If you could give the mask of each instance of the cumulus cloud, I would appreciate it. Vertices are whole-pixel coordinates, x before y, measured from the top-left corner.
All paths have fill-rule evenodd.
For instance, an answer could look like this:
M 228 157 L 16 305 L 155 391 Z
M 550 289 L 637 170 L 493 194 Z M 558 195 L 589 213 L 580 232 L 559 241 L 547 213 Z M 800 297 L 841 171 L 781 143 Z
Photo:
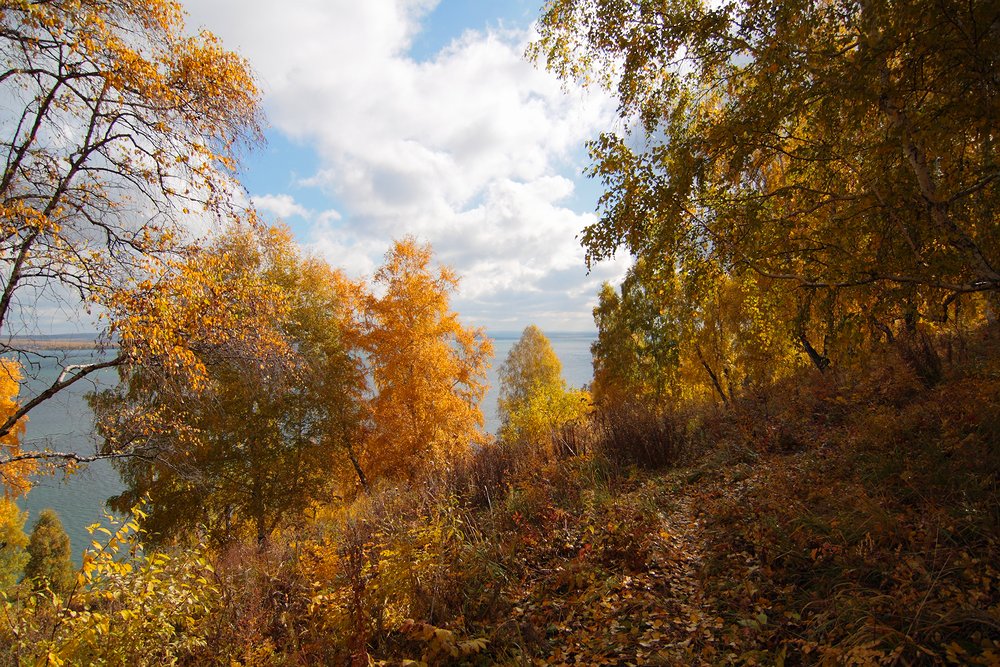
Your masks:
M 599 281 L 619 278 L 627 262 L 612 262 L 587 275 L 576 234 L 593 219 L 592 203 L 574 203 L 583 162 L 582 144 L 610 122 L 614 107 L 598 93 L 564 88 L 554 77 L 522 59 L 531 30 L 465 30 L 433 57 L 419 61 L 408 52 L 436 0 L 305 0 L 285 4 L 253 0 L 202 0 L 188 2 L 191 23 L 209 27 L 249 60 L 261 78 L 268 116 L 276 131 L 316 151 L 319 167 L 296 186 L 321 192 L 331 204 L 326 212 L 311 211 L 286 192 L 253 193 L 256 207 L 280 218 L 299 217 L 310 225 L 299 241 L 351 272 L 370 273 L 393 240 L 409 233 L 434 245 L 438 257 L 464 275 L 457 306 L 463 315 L 493 328 L 518 327 L 530 322 L 557 329 L 584 329 L 593 326 L 590 314 Z
M 257 210 L 285 219 L 292 217 L 300 217 L 304 218 L 308 216 L 306 209 L 297 203 L 291 195 L 285 194 L 276 195 L 266 194 L 264 195 L 255 195 L 251 196 L 251 200 Z

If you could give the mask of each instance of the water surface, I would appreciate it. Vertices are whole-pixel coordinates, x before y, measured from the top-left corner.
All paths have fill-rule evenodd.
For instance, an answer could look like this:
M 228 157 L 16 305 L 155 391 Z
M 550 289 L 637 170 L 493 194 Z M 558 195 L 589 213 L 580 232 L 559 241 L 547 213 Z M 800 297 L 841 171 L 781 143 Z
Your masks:
M 29 512 L 26 530 L 30 530 L 41 509 L 52 508 L 58 513 L 70 538 L 74 560 L 79 564 L 82 552 L 92 539 L 84 527 L 102 519 L 106 499 L 121 492 L 123 488 L 117 473 L 108 461 L 99 461 L 88 465 L 69 477 L 62 474 L 38 478 L 28 497 L 18 500 L 19 506 Z M 96 453 L 97 443 L 93 427 L 93 416 L 85 400 L 87 393 L 117 380 L 115 369 L 103 369 L 61 391 L 31 411 L 23 440 L 23 449 L 46 449 L 90 455 Z M 25 375 L 33 375 L 25 383 L 21 396 L 33 396 L 56 380 L 62 368 L 68 365 L 89 363 L 95 360 L 95 352 L 88 350 L 49 351 L 31 367 L 25 369 Z

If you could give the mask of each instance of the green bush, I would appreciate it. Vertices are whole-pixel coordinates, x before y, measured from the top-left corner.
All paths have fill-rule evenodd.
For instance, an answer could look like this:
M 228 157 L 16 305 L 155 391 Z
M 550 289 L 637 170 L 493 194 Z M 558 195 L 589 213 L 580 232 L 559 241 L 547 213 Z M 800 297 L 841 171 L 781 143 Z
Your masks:
M 57 513 L 51 509 L 43 509 L 32 530 L 27 547 L 29 558 L 24 570 L 25 579 L 31 582 L 36 591 L 48 588 L 59 594 L 67 594 L 73 587 L 76 579 L 71 558 L 70 540 L 62 525 Z

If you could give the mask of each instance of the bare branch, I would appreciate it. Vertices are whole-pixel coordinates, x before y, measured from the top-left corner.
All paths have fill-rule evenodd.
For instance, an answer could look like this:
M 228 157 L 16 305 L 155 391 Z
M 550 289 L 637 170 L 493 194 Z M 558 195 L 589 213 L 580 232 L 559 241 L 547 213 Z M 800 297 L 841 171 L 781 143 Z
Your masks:
M 65 372 L 59 376 L 56 382 L 30 400 L 23 404 L 14 412 L 8 418 L 0 427 L 0 438 L 6 436 L 20 419 L 26 415 L 37 406 L 50 398 L 60 391 L 74 384 L 85 377 L 99 370 L 114 367 L 122 364 L 126 360 L 122 354 L 111 360 L 88 365 L 78 366 L 78 372 L 64 379 Z M 7 462 L 1 461 L 0 466 Z

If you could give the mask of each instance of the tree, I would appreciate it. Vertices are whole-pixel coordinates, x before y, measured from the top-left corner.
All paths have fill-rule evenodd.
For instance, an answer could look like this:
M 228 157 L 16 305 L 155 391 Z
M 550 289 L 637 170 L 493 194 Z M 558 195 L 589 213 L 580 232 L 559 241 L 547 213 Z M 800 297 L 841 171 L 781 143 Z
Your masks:
M 853 341 L 863 332 L 872 340 L 924 323 L 936 326 L 964 317 L 974 321 L 989 314 L 985 303 L 1000 291 L 1000 227 L 997 223 L 1000 183 L 995 144 L 1000 107 L 1000 81 L 996 77 L 996 53 L 1000 52 L 1000 10 L 995 3 L 925 0 L 907 3 L 799 0 L 778 3 L 762 0 L 718 4 L 683 0 L 552 0 L 547 4 L 532 53 L 563 77 L 596 80 L 615 90 L 625 134 L 605 133 L 592 143 L 593 174 L 605 183 L 601 218 L 582 233 L 589 261 L 598 261 L 622 247 L 677 278 L 684 294 L 697 294 L 697 286 L 724 279 L 774 292 L 756 303 L 774 307 L 763 315 L 774 322 L 795 322 L 791 337 L 820 370 L 831 362 L 820 341 Z M 848 356 L 847 346 L 829 352 Z
M 593 391 L 595 402 L 604 408 L 628 400 L 660 400 L 676 394 L 678 389 L 679 343 L 685 318 L 679 317 L 680 307 L 676 276 L 667 274 L 640 258 L 628 272 L 619 290 L 607 283 L 602 286 L 594 316 L 599 336 L 591 347 L 594 369 Z
M 57 513 L 51 509 L 42 509 L 29 537 L 27 548 L 29 558 L 24 570 L 25 579 L 31 582 L 36 589 L 50 588 L 55 592 L 62 594 L 69 592 L 73 587 L 76 579 L 71 557 L 70 540 L 63 527 Z
M 29 556 L 24 548 L 28 543 L 28 537 L 24 532 L 24 527 L 27 517 L 27 512 L 21 512 L 13 500 L 4 496 L 0 496 L 0 593 L 4 592 L 18 582 Z
M 366 293 L 362 299 L 363 315 L 361 338 L 370 385 L 368 429 L 361 466 L 368 478 L 412 478 L 466 450 L 471 444 L 483 442 L 481 401 L 485 391 L 485 369 L 493 348 L 484 331 L 462 326 L 456 313 L 449 309 L 449 294 L 457 288 L 458 278 L 448 267 L 431 268 L 432 248 L 409 238 L 395 242 L 373 279 L 376 293 Z
M 120 384 L 91 398 L 108 454 L 125 448 L 139 455 L 116 462 L 128 490 L 110 501 L 113 508 L 123 512 L 148 495 L 150 502 L 145 527 L 156 541 L 170 540 L 203 525 L 220 544 L 250 533 L 262 544 L 276 528 L 300 518 L 305 509 L 325 495 L 344 475 L 345 453 L 356 439 L 363 382 L 358 363 L 345 343 L 342 331 L 351 315 L 341 292 L 344 281 L 322 261 L 301 257 L 287 229 L 236 228 L 205 251 L 228 269 L 224 284 L 240 285 L 262 283 L 252 291 L 269 294 L 269 301 L 256 307 L 270 316 L 256 319 L 263 338 L 283 341 L 283 354 L 249 357 L 246 351 L 225 346 L 202 351 L 207 387 L 195 394 L 184 384 L 164 385 L 159 375 L 142 366 L 124 370 Z
M 590 406 L 589 393 L 582 391 L 568 389 L 562 375 L 561 364 L 548 339 L 535 325 L 529 325 L 509 352 L 499 371 L 500 387 L 498 409 L 501 425 L 501 438 L 544 444 L 548 442 L 552 431 L 580 418 L 588 412 Z
M 743 389 L 763 387 L 800 365 L 798 302 L 790 298 L 782 283 L 752 274 L 707 275 L 697 282 L 687 282 L 663 265 L 640 257 L 627 273 L 619 290 L 604 284 L 594 314 L 599 336 L 593 345 L 595 401 L 603 408 L 637 400 L 654 404 L 680 399 L 711 398 L 727 404 Z
M 561 363 L 554 351 L 549 340 L 537 326 L 530 325 L 524 329 L 520 338 L 511 349 L 499 370 L 500 387 L 498 405 L 501 424 L 505 423 L 510 414 L 526 401 L 531 392 L 538 386 L 552 385 L 561 386 L 565 385 L 561 372 Z
M 39 301 L 60 306 L 67 312 L 93 311 L 104 318 L 105 340 L 120 339 L 118 351 L 87 365 L 65 366 L 56 383 L 28 397 L 0 423 L 0 438 L 7 436 L 36 405 L 104 367 L 175 362 L 197 377 L 196 354 L 186 344 L 192 330 L 203 326 L 207 311 L 192 308 L 154 327 L 148 316 L 165 283 L 178 286 L 179 269 L 193 246 L 189 227 L 236 217 L 234 169 L 239 150 L 260 138 L 258 93 L 245 61 L 224 49 L 210 32 L 186 36 L 181 6 L 169 1 L 96 0 L 3 2 L 0 12 L 0 95 L 6 102 L 0 130 L 0 354 L 16 355 L 29 368 L 36 353 L 16 335 L 36 332 L 33 309 Z M 69 453 L 3 451 L 0 466 L 6 470 L 26 460 L 82 460 L 86 458 Z

